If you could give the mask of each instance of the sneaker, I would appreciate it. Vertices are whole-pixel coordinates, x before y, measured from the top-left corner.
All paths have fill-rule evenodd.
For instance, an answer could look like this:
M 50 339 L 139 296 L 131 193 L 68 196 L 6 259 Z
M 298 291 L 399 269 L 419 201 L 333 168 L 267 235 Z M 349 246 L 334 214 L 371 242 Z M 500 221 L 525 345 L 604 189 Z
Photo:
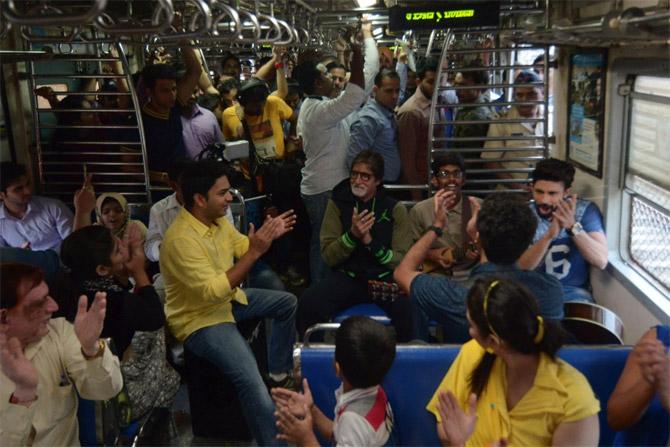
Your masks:
M 283 379 L 277 382 L 268 375 L 265 380 L 268 389 L 277 388 L 279 387 L 295 391 L 299 391 L 298 390 L 297 384 L 293 376 L 289 374 Z

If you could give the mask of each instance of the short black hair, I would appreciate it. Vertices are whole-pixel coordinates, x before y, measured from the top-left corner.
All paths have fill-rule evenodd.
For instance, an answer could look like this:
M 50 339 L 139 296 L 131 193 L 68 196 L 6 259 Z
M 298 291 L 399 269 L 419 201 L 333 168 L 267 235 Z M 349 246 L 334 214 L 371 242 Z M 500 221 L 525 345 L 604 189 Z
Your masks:
M 483 87 L 489 83 L 489 76 L 488 69 L 484 67 L 479 59 L 476 59 L 465 66 L 464 68 L 473 69 L 472 71 L 469 70 L 460 72 L 462 77 L 471 80 L 474 85 L 481 85 L 483 90 L 487 87 Z
M 533 185 L 538 181 L 542 180 L 554 182 L 562 182 L 566 190 L 571 187 L 574 180 L 575 173 L 575 169 L 573 165 L 561 160 L 553 158 L 538 161 L 534 170 L 531 175 Z
M 220 61 L 220 62 L 222 68 L 228 60 L 232 59 L 236 61 L 238 65 L 241 65 L 241 62 L 238 56 L 229 52 L 225 54 L 224 54 Z
M 316 81 L 321 78 L 322 72 L 317 68 L 320 62 L 314 61 L 304 61 L 295 68 L 293 75 L 298 82 L 302 91 L 309 95 L 314 94 Z
M 335 61 L 328 63 L 326 66 L 326 68 L 329 72 L 334 69 L 342 69 L 346 71 L 346 67 L 341 63 L 337 61 Z
M 0 191 L 7 193 L 7 188 L 20 180 L 20 178 L 27 175 L 27 171 L 25 166 L 11 161 L 0 162 Z
M 225 176 L 230 178 L 231 167 L 225 162 L 210 160 L 200 160 L 192 163 L 186 166 L 181 175 L 179 182 L 182 193 L 185 208 L 190 211 L 194 205 L 194 195 L 197 194 L 207 197 L 209 189 L 214 185 L 219 178 Z
M 238 91 L 238 99 L 241 105 L 246 105 L 250 103 L 262 102 L 266 100 L 270 93 L 269 88 L 266 82 L 257 78 L 251 78 L 242 84 Z
M 378 87 L 380 87 L 382 83 L 385 78 L 398 79 L 400 79 L 399 75 L 395 70 L 381 69 L 377 74 L 374 79 L 374 84 Z
M 0 265 L 0 277 L 3 279 L 0 282 L 0 309 L 11 309 L 15 307 L 21 299 L 31 290 L 39 285 L 45 278 L 44 272 L 39 268 L 35 266 L 22 263 L 13 263 L 5 262 Z
M 176 68 L 172 65 L 168 64 L 152 64 L 144 67 L 142 71 L 142 78 L 147 88 L 152 89 L 155 87 L 157 80 L 162 79 L 177 80 L 178 76 Z
M 367 165 L 370 169 L 377 180 L 383 181 L 384 175 L 384 160 L 382 156 L 378 153 L 374 151 L 370 150 L 364 150 L 357 154 L 355 158 L 352 161 L 351 165 L 352 169 L 356 164 L 363 163 Z
M 189 165 L 194 163 L 193 159 L 185 158 L 177 158 L 170 162 L 167 172 L 169 181 L 178 182 L 180 177 L 183 172 Z
M 476 224 L 482 248 L 490 261 L 496 264 L 504 264 L 509 265 L 516 262 L 532 242 L 537 226 L 537 221 L 527 201 L 523 198 L 515 194 L 505 193 L 496 193 L 487 197 L 482 203 Z
M 233 78 L 228 78 L 218 84 L 217 89 L 220 93 L 229 93 L 233 90 L 235 89 L 239 89 L 240 83 L 239 85 L 239 81 Z
M 514 80 L 514 84 L 537 83 L 541 82 L 539 74 L 534 71 L 530 70 L 524 70 L 519 72 L 516 76 Z
M 422 58 L 417 64 L 417 68 L 416 73 L 417 79 L 421 80 L 425 78 L 426 74 L 431 71 L 437 73 L 439 63 L 437 59 L 433 57 L 426 58 Z
M 81 282 L 87 280 L 97 278 L 97 272 L 96 270 L 98 265 L 109 266 L 112 253 L 115 245 L 115 241 L 110 229 L 102 225 L 91 225 L 77 230 L 66 237 L 61 246 L 61 259 L 63 264 L 70 270 L 72 278 L 77 282 Z
M 292 79 L 287 79 L 288 92 L 287 96 L 289 95 L 296 94 L 301 97 L 302 96 L 302 92 L 299 84 L 296 80 Z
M 395 335 L 391 330 L 380 323 L 368 317 L 362 316 L 353 316 L 343 321 L 337 331 L 335 337 L 335 360 L 338 364 L 345 379 L 355 388 L 366 388 L 380 384 L 389 370 L 395 357 L 396 349 Z
M 431 167 L 433 175 L 437 175 L 437 174 L 443 166 L 450 165 L 458 166 L 461 171 L 464 175 L 466 172 L 465 163 L 463 157 L 459 153 L 455 152 L 447 152 L 447 153 L 436 156 L 432 162 Z

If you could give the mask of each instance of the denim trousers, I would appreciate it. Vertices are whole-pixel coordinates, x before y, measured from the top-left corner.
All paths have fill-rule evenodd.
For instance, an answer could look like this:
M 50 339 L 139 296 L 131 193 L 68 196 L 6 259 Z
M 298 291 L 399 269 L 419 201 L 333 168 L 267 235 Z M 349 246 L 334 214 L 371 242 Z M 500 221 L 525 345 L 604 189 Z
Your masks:
M 309 218 L 311 230 L 310 249 L 310 270 L 311 282 L 315 283 L 324 278 L 329 269 L 323 260 L 321 255 L 320 244 L 320 229 L 331 194 L 331 190 L 313 195 L 301 195 Z
M 277 433 L 274 414 L 275 408 L 258 368 L 253 352 L 244 338 L 239 332 L 235 323 L 220 323 L 199 330 L 190 335 L 184 342 L 185 347 L 195 354 L 214 363 L 224 375 L 230 379 L 236 389 L 246 421 L 258 445 L 278 445 L 276 438 Z M 233 304 L 233 314 L 236 321 L 261 318 L 272 318 L 272 336 L 269 344 L 268 359 L 269 370 L 272 374 L 292 371 L 292 351 L 295 340 L 295 316 L 297 300 L 294 295 L 284 292 L 250 288 L 245 290 L 249 305 Z

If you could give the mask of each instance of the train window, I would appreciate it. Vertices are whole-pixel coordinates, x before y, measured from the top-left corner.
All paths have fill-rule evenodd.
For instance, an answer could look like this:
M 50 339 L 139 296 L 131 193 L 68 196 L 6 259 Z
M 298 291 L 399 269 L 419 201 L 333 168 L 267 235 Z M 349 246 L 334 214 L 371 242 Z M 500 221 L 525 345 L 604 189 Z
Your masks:
M 658 286 L 665 289 L 667 295 L 670 288 L 670 178 L 667 173 L 670 172 L 670 128 L 667 124 L 670 120 L 670 77 L 637 76 L 629 102 L 628 150 L 624 192 L 628 206 L 629 228 L 626 232 L 627 253 L 632 265 L 646 274 Z

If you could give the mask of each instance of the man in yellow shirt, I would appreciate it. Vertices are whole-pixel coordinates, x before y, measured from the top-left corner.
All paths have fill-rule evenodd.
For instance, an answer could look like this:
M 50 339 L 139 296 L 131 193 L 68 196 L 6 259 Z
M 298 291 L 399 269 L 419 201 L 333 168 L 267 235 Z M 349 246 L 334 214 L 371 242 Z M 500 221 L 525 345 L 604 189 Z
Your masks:
M 243 84 L 238 93 L 239 103 L 225 109 L 223 113 L 222 124 L 224 136 L 227 141 L 241 139 L 250 139 L 246 133 L 250 134 L 258 158 L 265 161 L 283 159 L 285 154 L 284 134 L 281 121 L 292 119 L 293 111 L 280 97 L 271 95 L 267 84 L 261 80 L 253 78 Z M 243 127 L 246 120 L 247 130 Z
M 214 363 L 235 384 L 245 418 L 258 445 L 272 445 L 276 443 L 276 430 L 274 416 L 274 406 L 260 374 L 251 350 L 234 322 L 265 317 L 273 319 L 268 362 L 271 382 L 285 383 L 288 372 L 292 370 L 292 349 L 295 338 L 295 325 L 296 297 L 288 292 L 239 287 L 254 263 L 269 249 L 272 242 L 292 229 L 296 217 L 291 210 L 274 218 L 269 217 L 257 231 L 250 225 L 249 237 L 240 234 L 224 216 L 232 199 L 228 177 L 228 166 L 220 162 L 204 161 L 195 163 L 184 170 L 180 181 L 184 205 L 166 233 L 160 249 L 160 265 L 166 287 L 166 312 L 169 329 L 191 352 Z

